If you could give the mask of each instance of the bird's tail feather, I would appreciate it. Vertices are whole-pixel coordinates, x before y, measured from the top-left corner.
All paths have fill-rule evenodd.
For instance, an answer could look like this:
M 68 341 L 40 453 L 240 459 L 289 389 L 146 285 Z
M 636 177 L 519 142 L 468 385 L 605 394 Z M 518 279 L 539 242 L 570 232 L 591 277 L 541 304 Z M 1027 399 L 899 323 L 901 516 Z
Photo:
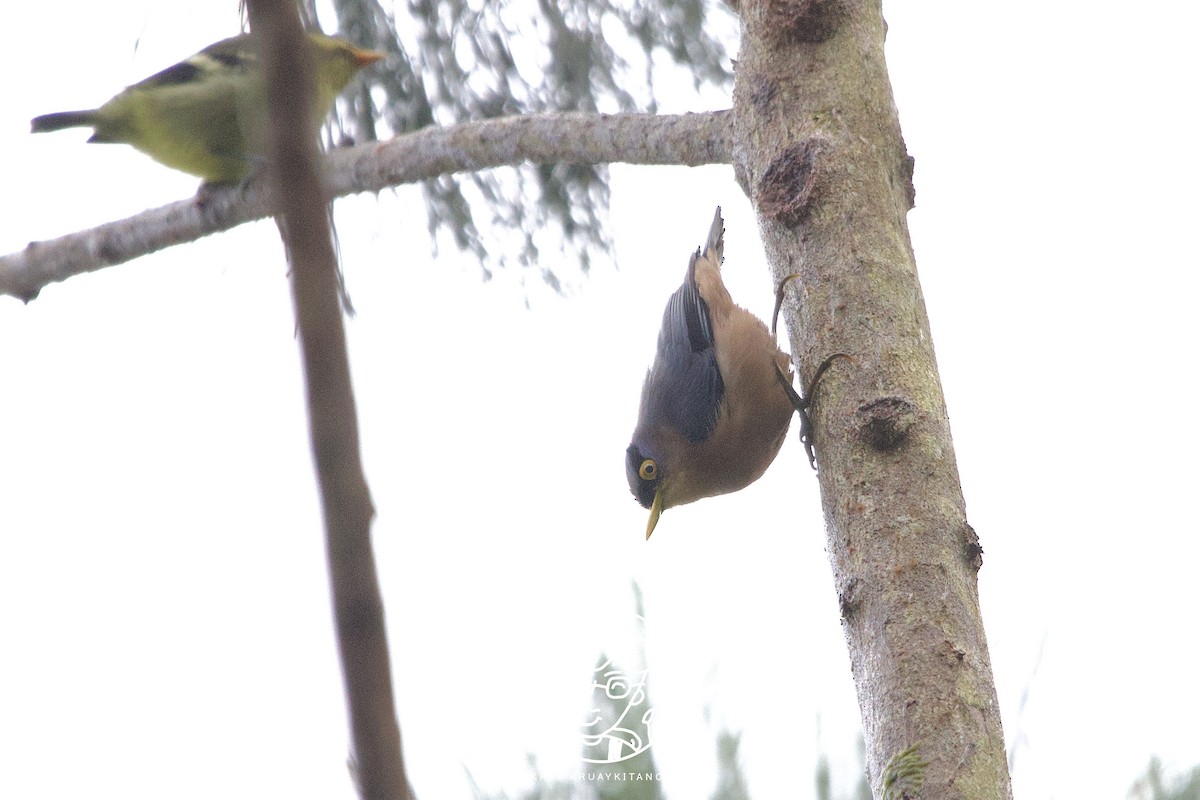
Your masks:
M 723 243 L 724 223 L 721 213 L 721 209 L 718 205 L 715 215 L 704 250 L 704 255 L 711 258 L 718 268 L 719 268 L 723 260 Z
M 90 110 L 59 112 L 38 116 L 31 121 L 31 132 L 35 133 L 57 131 L 65 128 L 94 126 L 96 110 Z

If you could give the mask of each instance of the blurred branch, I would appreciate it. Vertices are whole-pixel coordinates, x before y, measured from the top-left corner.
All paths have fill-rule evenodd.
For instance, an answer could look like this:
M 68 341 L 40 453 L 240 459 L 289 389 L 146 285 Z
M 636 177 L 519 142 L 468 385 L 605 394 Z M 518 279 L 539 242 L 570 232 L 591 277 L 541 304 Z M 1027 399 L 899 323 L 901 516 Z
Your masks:
M 327 215 L 310 100 L 312 65 L 293 0 L 252 0 L 248 5 L 252 32 L 260 39 L 267 85 L 272 141 L 269 177 L 275 188 L 289 265 L 304 370 L 312 449 L 323 505 L 334 614 L 349 713 L 356 781 L 361 798 L 403 800 L 409 797 L 396 718 L 383 607 L 370 540 L 370 525 L 374 512 L 361 463 L 356 413 L 339 298 L 335 256 Z
M 430 127 L 386 141 L 339 149 L 327 154 L 324 163 L 328 198 L 373 191 L 453 173 L 524 164 L 584 164 L 619 163 L 693 166 L 731 162 L 731 111 L 679 115 L 605 114 L 570 112 L 515 116 L 442 127 Z M 207 187 L 194 197 L 53 240 L 31 243 L 23 250 L 0 257 L 0 292 L 29 302 L 48 284 L 117 264 L 271 215 L 270 188 L 263 175 L 255 175 L 241 187 Z

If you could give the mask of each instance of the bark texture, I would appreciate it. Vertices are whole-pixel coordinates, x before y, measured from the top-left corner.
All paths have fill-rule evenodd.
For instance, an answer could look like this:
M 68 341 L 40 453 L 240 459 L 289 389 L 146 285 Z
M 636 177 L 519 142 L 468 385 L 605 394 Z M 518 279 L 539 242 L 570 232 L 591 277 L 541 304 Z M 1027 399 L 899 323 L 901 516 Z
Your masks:
M 863 719 L 871 781 L 877 797 L 1011 798 L 1000 719 L 977 593 L 982 550 L 967 521 L 928 324 L 905 218 L 913 204 L 912 163 L 905 150 L 884 61 L 885 25 L 878 0 L 742 0 L 743 38 L 735 75 L 734 162 L 737 176 L 756 208 L 767 255 L 777 280 L 797 273 L 784 306 L 798 371 L 807 378 L 829 353 L 848 353 L 853 359 L 837 359 L 817 390 L 813 415 L 828 546 Z

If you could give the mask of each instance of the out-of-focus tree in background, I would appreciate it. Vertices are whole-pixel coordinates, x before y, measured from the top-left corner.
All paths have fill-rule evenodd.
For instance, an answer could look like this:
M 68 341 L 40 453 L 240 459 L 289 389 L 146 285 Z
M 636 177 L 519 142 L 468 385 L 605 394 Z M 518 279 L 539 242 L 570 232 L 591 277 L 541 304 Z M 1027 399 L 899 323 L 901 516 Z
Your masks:
M 411 0 L 388 7 L 374 0 L 334 0 L 339 32 L 358 44 L 388 53 L 387 69 L 372 70 L 340 109 L 341 136 L 363 142 L 429 126 L 547 111 L 654 112 L 660 107 L 664 68 L 679 66 L 668 83 L 675 85 L 685 75 L 696 90 L 706 85 L 728 89 L 732 81 L 732 59 L 718 31 L 736 32 L 736 21 L 722 4 L 700 0 L 661 3 L 650 0 L 530 0 L 524 3 Z M 475 254 L 486 278 L 492 265 L 530 269 L 557 290 L 572 271 L 568 264 L 587 272 L 594 252 L 610 247 L 604 224 L 609 200 L 608 171 L 604 165 L 533 164 L 514 169 L 490 170 L 441 177 L 423 182 L 430 235 L 449 238 L 457 247 Z M 561 242 L 563 255 L 538 255 L 546 243 L 557 250 Z M 312 0 L 307 0 L 311 20 L 316 18 Z

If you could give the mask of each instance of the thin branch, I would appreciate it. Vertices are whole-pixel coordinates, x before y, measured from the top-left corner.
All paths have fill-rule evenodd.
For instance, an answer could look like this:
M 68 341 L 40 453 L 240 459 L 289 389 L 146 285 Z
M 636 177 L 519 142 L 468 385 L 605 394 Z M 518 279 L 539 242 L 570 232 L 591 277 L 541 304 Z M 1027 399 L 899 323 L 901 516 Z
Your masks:
M 407 800 L 409 795 L 396 716 L 383 606 L 370 539 L 370 525 L 374 512 L 361 461 L 356 413 L 339 297 L 335 255 L 328 221 L 310 102 L 312 63 L 293 0 L 254 0 L 248 4 L 251 27 L 262 51 L 272 135 L 270 180 L 278 196 L 303 363 L 313 457 L 322 499 L 333 608 L 348 707 L 355 773 L 361 798 Z
M 446 127 L 431 127 L 387 141 L 334 150 L 324 160 L 328 196 L 337 197 L 383 189 L 452 173 L 529 163 L 697 165 L 731 162 L 732 114 L 728 111 L 678 115 L 555 113 L 501 118 Z M 30 301 L 48 284 L 114 265 L 271 215 L 270 188 L 263 175 L 256 175 L 242 187 L 209 189 L 191 198 L 49 241 L 32 242 L 23 250 L 0 257 L 0 293 Z

